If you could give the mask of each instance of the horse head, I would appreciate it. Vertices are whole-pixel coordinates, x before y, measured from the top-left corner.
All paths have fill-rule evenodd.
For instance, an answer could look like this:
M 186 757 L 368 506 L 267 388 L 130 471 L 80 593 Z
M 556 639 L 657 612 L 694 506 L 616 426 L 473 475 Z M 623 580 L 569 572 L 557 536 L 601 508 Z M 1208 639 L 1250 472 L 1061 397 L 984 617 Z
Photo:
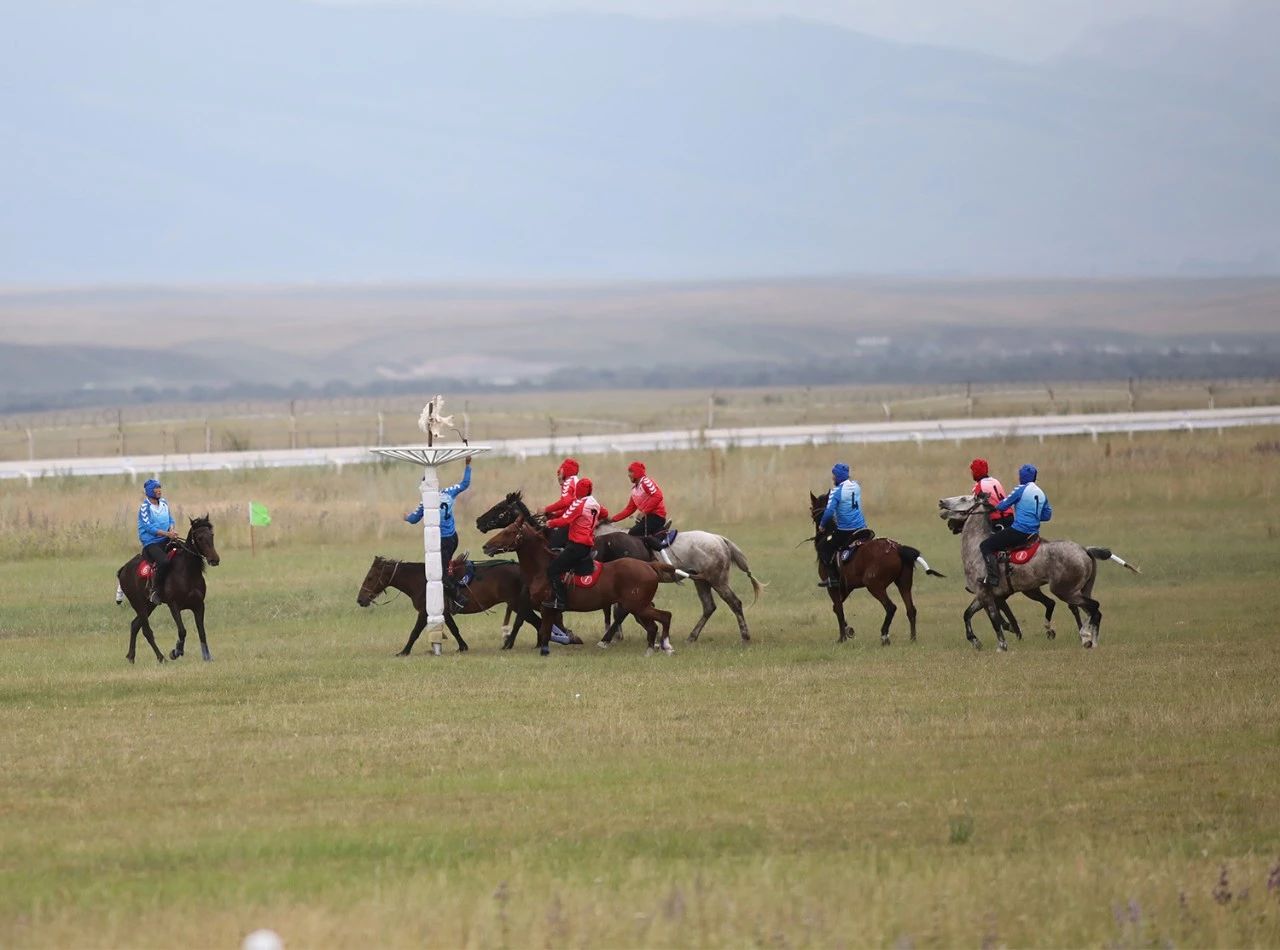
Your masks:
M 963 530 L 965 523 L 969 517 L 975 514 L 984 514 L 992 510 L 990 505 L 985 498 L 969 494 L 939 499 L 939 515 L 946 523 L 953 534 L 960 534 Z
M 357 602 L 360 607 L 366 607 L 387 588 L 400 562 L 391 560 L 380 556 L 375 556 L 358 593 Z
M 507 527 L 522 515 L 528 519 L 533 518 L 522 499 L 522 492 L 517 490 L 507 494 L 504 499 L 496 503 L 476 519 L 477 529 L 485 533 Z
M 214 543 L 214 530 L 208 514 L 201 517 L 190 520 L 190 527 L 186 543 L 211 566 L 216 567 L 221 562 Z
M 811 492 L 809 493 L 810 505 L 809 505 L 811 517 L 815 526 L 819 524 L 822 516 L 825 511 L 828 500 L 827 496 L 819 495 L 815 495 Z

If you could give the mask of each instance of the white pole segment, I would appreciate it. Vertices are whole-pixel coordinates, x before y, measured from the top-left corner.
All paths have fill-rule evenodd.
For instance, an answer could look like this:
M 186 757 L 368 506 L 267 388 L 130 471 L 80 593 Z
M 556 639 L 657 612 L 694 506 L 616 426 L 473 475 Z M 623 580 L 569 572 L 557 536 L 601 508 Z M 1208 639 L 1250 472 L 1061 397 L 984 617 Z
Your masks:
M 440 529 L 440 498 L 438 477 L 435 465 L 424 466 L 420 488 L 423 507 L 424 551 L 426 586 L 426 607 L 428 623 L 427 630 L 429 642 L 433 644 L 443 642 L 444 604 L 442 565 L 440 559 L 441 544 Z

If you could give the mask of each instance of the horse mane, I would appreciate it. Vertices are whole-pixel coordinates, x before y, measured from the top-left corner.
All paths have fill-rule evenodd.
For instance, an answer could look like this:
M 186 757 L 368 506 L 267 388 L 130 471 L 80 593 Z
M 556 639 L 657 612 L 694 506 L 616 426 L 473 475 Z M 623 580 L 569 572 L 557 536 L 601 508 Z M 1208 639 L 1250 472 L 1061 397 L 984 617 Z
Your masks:
M 527 522 L 539 528 L 545 528 L 546 516 L 543 512 L 533 513 L 524 502 L 521 489 L 508 494 L 505 499 L 515 507 Z

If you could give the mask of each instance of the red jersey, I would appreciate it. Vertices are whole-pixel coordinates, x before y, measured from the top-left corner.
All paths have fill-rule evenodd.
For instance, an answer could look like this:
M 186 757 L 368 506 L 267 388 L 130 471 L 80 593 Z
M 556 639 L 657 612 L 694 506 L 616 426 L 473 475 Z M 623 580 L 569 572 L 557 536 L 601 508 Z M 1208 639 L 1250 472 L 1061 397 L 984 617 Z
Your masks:
M 1006 494 L 1000 481 L 992 476 L 986 476 L 975 483 L 973 491 L 974 495 L 980 497 L 985 497 L 993 507 L 1005 498 Z M 998 521 L 1008 517 L 1008 512 L 992 511 L 989 517 L 993 521 Z
M 561 484 L 561 498 L 544 508 L 544 513 L 550 515 L 558 515 L 566 510 L 576 498 L 576 489 L 579 479 L 579 475 L 572 475 L 565 478 Z
M 666 511 L 661 490 L 651 478 L 646 475 L 636 481 L 633 485 L 630 498 L 626 507 L 613 517 L 613 521 L 621 521 L 637 510 L 642 514 L 655 515 L 662 518 L 666 518 Z
M 547 527 L 569 526 L 568 541 L 591 546 L 594 542 L 594 532 L 599 519 L 608 517 L 608 513 L 592 495 L 586 495 L 585 497 L 574 499 L 562 516 L 548 520 Z

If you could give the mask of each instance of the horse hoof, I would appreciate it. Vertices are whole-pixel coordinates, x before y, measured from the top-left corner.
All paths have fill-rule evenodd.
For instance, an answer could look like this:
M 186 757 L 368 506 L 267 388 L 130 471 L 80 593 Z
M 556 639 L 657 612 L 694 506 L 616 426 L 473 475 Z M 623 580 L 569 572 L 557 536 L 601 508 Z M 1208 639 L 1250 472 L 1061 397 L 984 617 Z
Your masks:
M 177 660 L 182 654 L 175 649 L 170 651 L 169 658 L 172 660 Z
M 133 664 L 135 663 L 135 657 L 133 656 L 126 656 L 126 659 L 128 663 Z
M 549 647 L 541 647 L 539 651 L 541 656 L 546 657 L 550 655 L 550 651 Z
M 165 661 L 165 658 L 162 654 L 157 656 L 157 662 L 162 665 Z
M 649 657 L 653 656 L 654 652 L 654 647 L 647 647 L 644 656 Z
M 603 649 L 607 649 L 610 647 L 610 643 L 602 639 L 596 643 L 598 648 Z
M 460 644 L 457 652 L 467 652 L 470 648 L 465 644 Z
M 205 651 L 202 656 L 203 662 L 212 662 L 213 658 L 209 652 Z
M 888 637 L 881 637 L 881 643 L 882 647 L 891 645 L 891 642 Z
M 1046 636 L 1048 640 L 1054 640 L 1056 637 L 1056 631 L 1051 628 L 1046 631 Z
M 976 651 L 982 651 L 982 645 L 981 641 L 975 639 L 971 642 Z
M 1085 649 L 1091 649 L 1095 646 L 1092 640 L 1087 640 L 1082 644 Z
M 1001 642 L 998 646 L 999 652 L 1008 652 L 1008 646 L 1006 642 Z

